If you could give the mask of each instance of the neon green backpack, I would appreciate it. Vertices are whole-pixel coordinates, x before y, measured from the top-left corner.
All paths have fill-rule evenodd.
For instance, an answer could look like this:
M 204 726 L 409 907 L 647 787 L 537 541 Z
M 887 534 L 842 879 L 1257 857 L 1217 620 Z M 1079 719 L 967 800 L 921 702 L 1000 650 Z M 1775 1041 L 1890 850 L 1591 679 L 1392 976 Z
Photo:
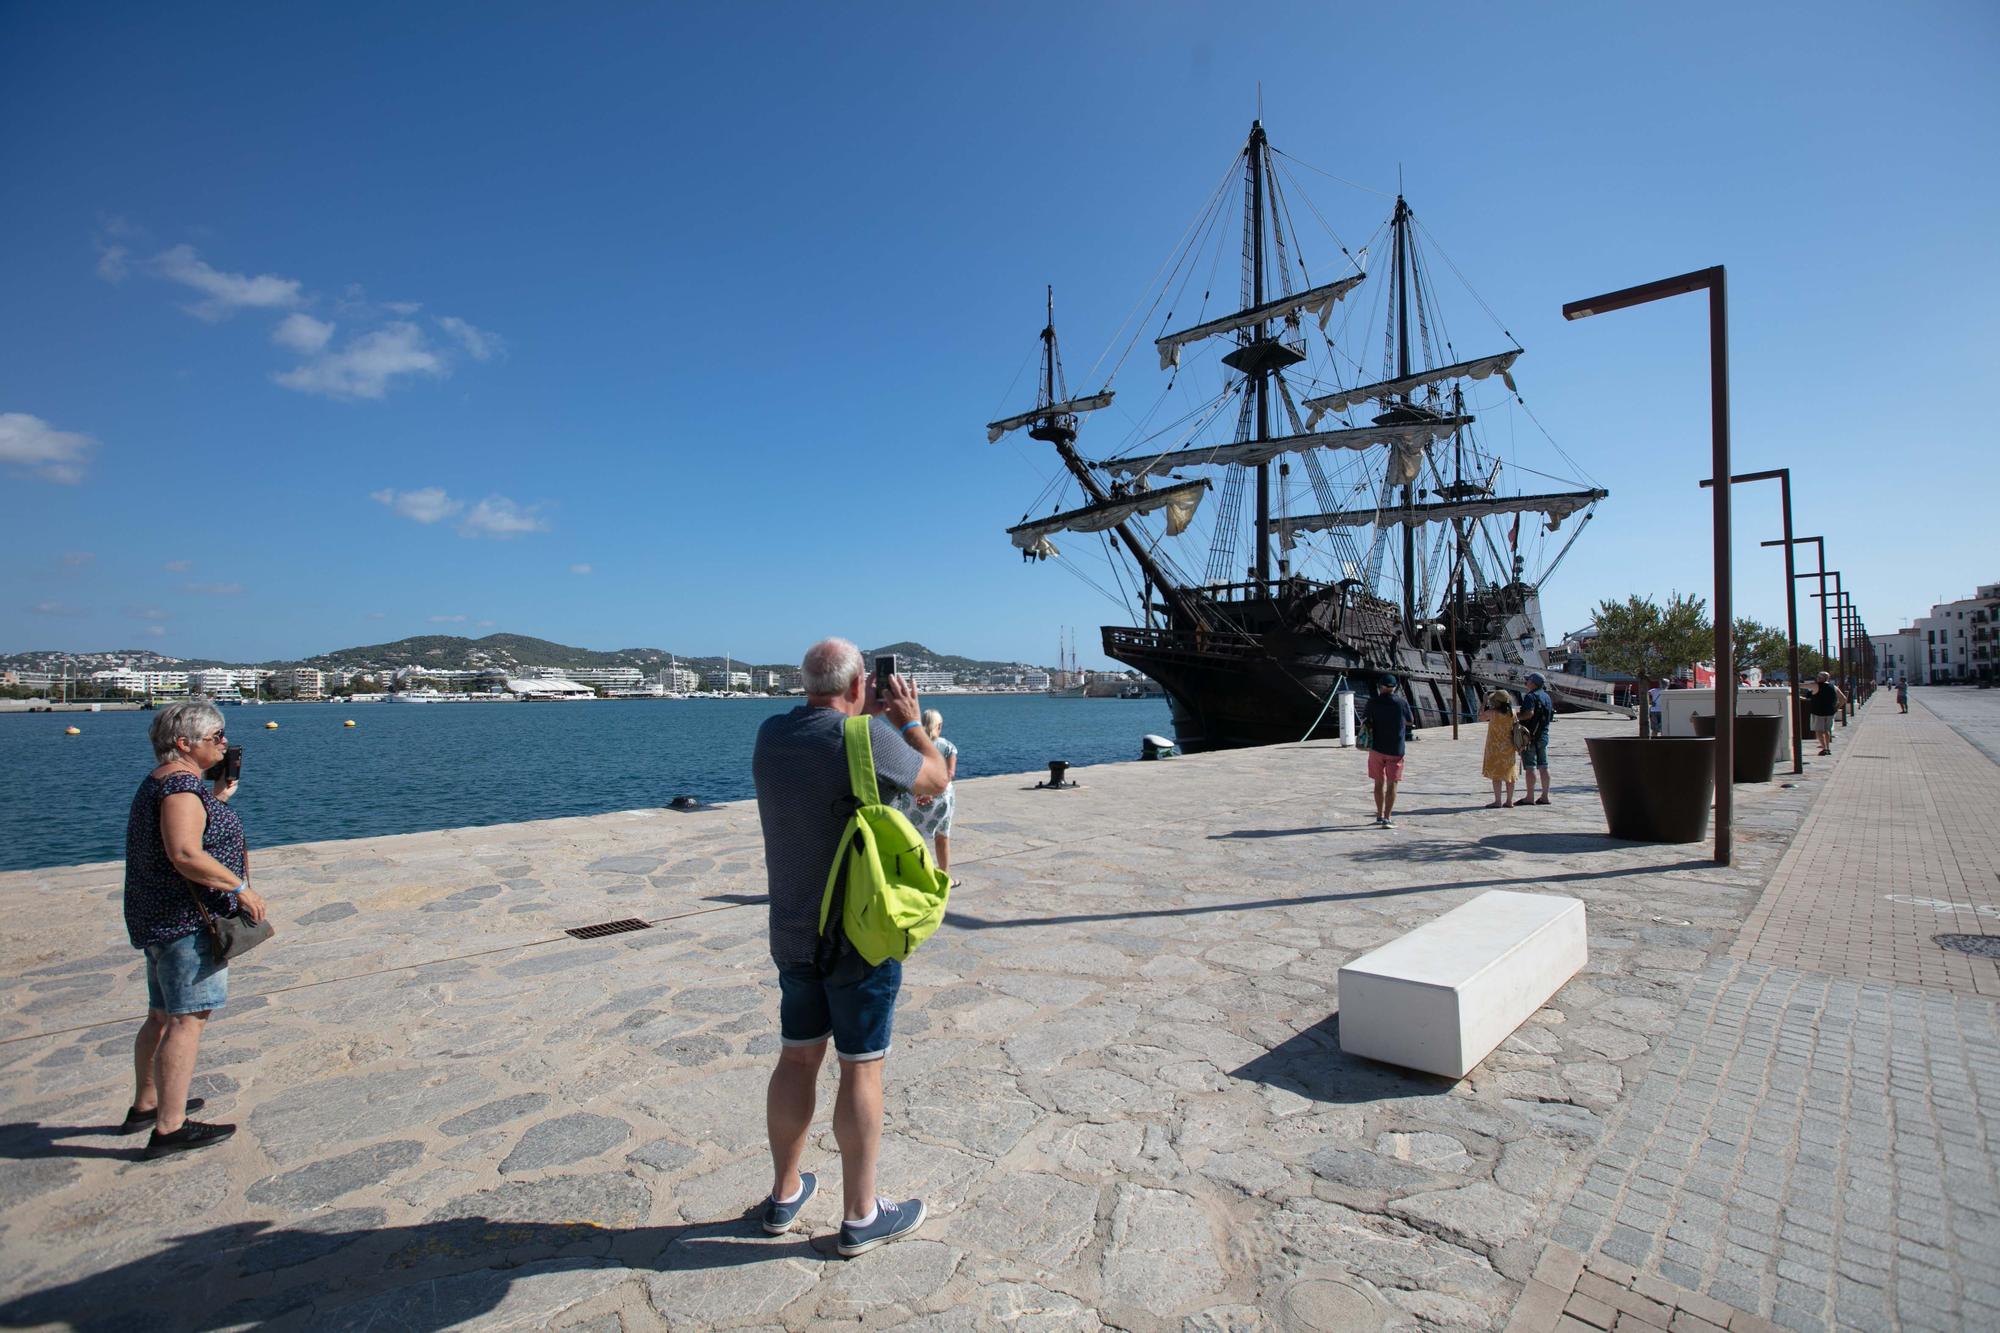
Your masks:
M 903 812 L 881 803 L 872 756 L 869 716 L 847 717 L 842 730 L 854 805 L 841 839 L 822 900 L 819 927 L 825 937 L 837 886 L 844 884 L 842 925 L 855 950 L 873 967 L 886 959 L 904 960 L 941 925 L 951 882 L 947 874 L 936 869 L 923 839 Z

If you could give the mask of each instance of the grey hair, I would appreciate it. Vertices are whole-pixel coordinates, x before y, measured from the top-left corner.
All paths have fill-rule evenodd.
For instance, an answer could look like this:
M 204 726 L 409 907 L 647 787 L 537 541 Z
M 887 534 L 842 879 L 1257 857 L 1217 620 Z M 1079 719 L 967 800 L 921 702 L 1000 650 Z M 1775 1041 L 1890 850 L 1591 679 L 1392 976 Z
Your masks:
M 802 682 L 805 692 L 812 696 L 840 696 L 845 694 L 863 671 L 862 654 L 852 642 L 836 637 L 830 637 L 815 644 L 807 651 L 802 662 Z
M 941 735 L 943 724 L 943 718 L 941 712 L 936 709 L 925 709 L 922 714 L 922 719 L 926 733 L 934 741 Z
M 218 708 L 206 696 L 194 695 L 184 700 L 167 705 L 158 712 L 150 725 L 149 737 L 156 759 L 163 761 L 175 757 L 179 752 L 175 742 L 182 739 L 198 744 L 224 727 L 224 720 Z
M 1827 671 L 1822 671 L 1817 674 L 1817 679 L 1822 682 L 1831 680 L 1831 673 Z

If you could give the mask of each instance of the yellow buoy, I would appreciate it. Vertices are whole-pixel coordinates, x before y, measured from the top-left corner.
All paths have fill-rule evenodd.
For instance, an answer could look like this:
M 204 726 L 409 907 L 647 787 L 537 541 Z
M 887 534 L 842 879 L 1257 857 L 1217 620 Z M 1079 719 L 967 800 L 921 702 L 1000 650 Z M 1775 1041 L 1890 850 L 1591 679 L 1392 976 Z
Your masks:
M 70 726 L 65 729 L 65 735 L 81 735 L 80 728 L 74 726 Z
M 269 721 L 265 723 L 265 729 L 273 730 L 278 729 L 279 725 L 276 721 Z
M 344 727 L 352 728 L 357 725 L 355 721 L 351 719 L 344 721 Z

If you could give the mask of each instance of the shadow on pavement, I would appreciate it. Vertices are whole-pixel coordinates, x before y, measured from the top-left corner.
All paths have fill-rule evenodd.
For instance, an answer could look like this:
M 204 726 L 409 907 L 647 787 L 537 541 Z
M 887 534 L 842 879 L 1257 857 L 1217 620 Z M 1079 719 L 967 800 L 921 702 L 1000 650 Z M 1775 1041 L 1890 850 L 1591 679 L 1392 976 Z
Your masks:
M 593 1271 L 695 1272 L 791 1259 L 832 1260 L 831 1236 L 824 1251 L 802 1233 L 766 1237 L 753 1211 L 733 1220 L 671 1227 L 604 1228 L 592 1223 L 494 1220 L 479 1216 L 393 1227 L 371 1226 L 345 1209 L 354 1226 L 326 1227 L 340 1212 L 285 1228 L 254 1220 L 177 1237 L 156 1252 L 0 1304 L 0 1327 L 59 1324 L 89 1333 L 140 1328 L 206 1330 L 253 1325 L 440 1330 L 479 1318 L 500 1307 L 518 1280 L 549 1275 L 562 1282 Z M 539 1323 L 524 1309 L 508 1325 Z
M 1337 1012 L 1229 1073 L 1230 1077 L 1284 1089 L 1314 1101 L 1330 1103 L 1363 1103 L 1382 1099 L 1447 1095 L 1455 1085 L 1454 1080 L 1391 1066 L 1341 1051 L 1339 1044 L 1339 1016 Z
M 1502 859 L 1503 852 L 1481 844 L 1442 840 L 1404 840 L 1394 838 L 1391 830 L 1391 840 L 1381 845 L 1363 849 L 1352 854 L 1353 860 L 1370 863 L 1381 862 L 1443 863 L 1466 861 L 1486 861 Z
M 26 1160 L 50 1158 L 101 1158 L 139 1160 L 148 1136 L 145 1132 L 122 1136 L 114 1125 L 55 1126 L 23 1121 L 0 1125 L 0 1160 Z M 107 1141 L 100 1144 L 75 1144 L 59 1141 L 78 1138 L 98 1138 Z
M 1607 834 L 1574 832 L 1524 832 L 1492 835 L 1478 840 L 1481 845 L 1502 850 L 1536 854 L 1561 854 L 1628 849 L 1635 844 L 1614 839 Z
M 1374 826 L 1370 823 L 1358 823 L 1350 825 L 1332 825 L 1279 829 L 1240 829 L 1224 833 L 1208 835 L 1209 840 L 1243 840 L 1312 835 L 1326 833 L 1366 831 Z

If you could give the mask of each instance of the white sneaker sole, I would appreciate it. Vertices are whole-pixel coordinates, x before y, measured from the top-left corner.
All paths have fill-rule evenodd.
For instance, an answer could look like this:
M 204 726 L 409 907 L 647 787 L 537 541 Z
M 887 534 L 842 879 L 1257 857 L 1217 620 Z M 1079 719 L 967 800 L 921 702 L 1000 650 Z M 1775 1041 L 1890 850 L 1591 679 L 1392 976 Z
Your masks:
M 927 1217 L 927 1206 L 919 1201 L 916 1220 L 907 1227 L 897 1231 L 869 1239 L 854 1245 L 836 1244 L 837 1252 L 843 1257 L 853 1257 L 884 1244 L 910 1236 L 920 1229 Z

